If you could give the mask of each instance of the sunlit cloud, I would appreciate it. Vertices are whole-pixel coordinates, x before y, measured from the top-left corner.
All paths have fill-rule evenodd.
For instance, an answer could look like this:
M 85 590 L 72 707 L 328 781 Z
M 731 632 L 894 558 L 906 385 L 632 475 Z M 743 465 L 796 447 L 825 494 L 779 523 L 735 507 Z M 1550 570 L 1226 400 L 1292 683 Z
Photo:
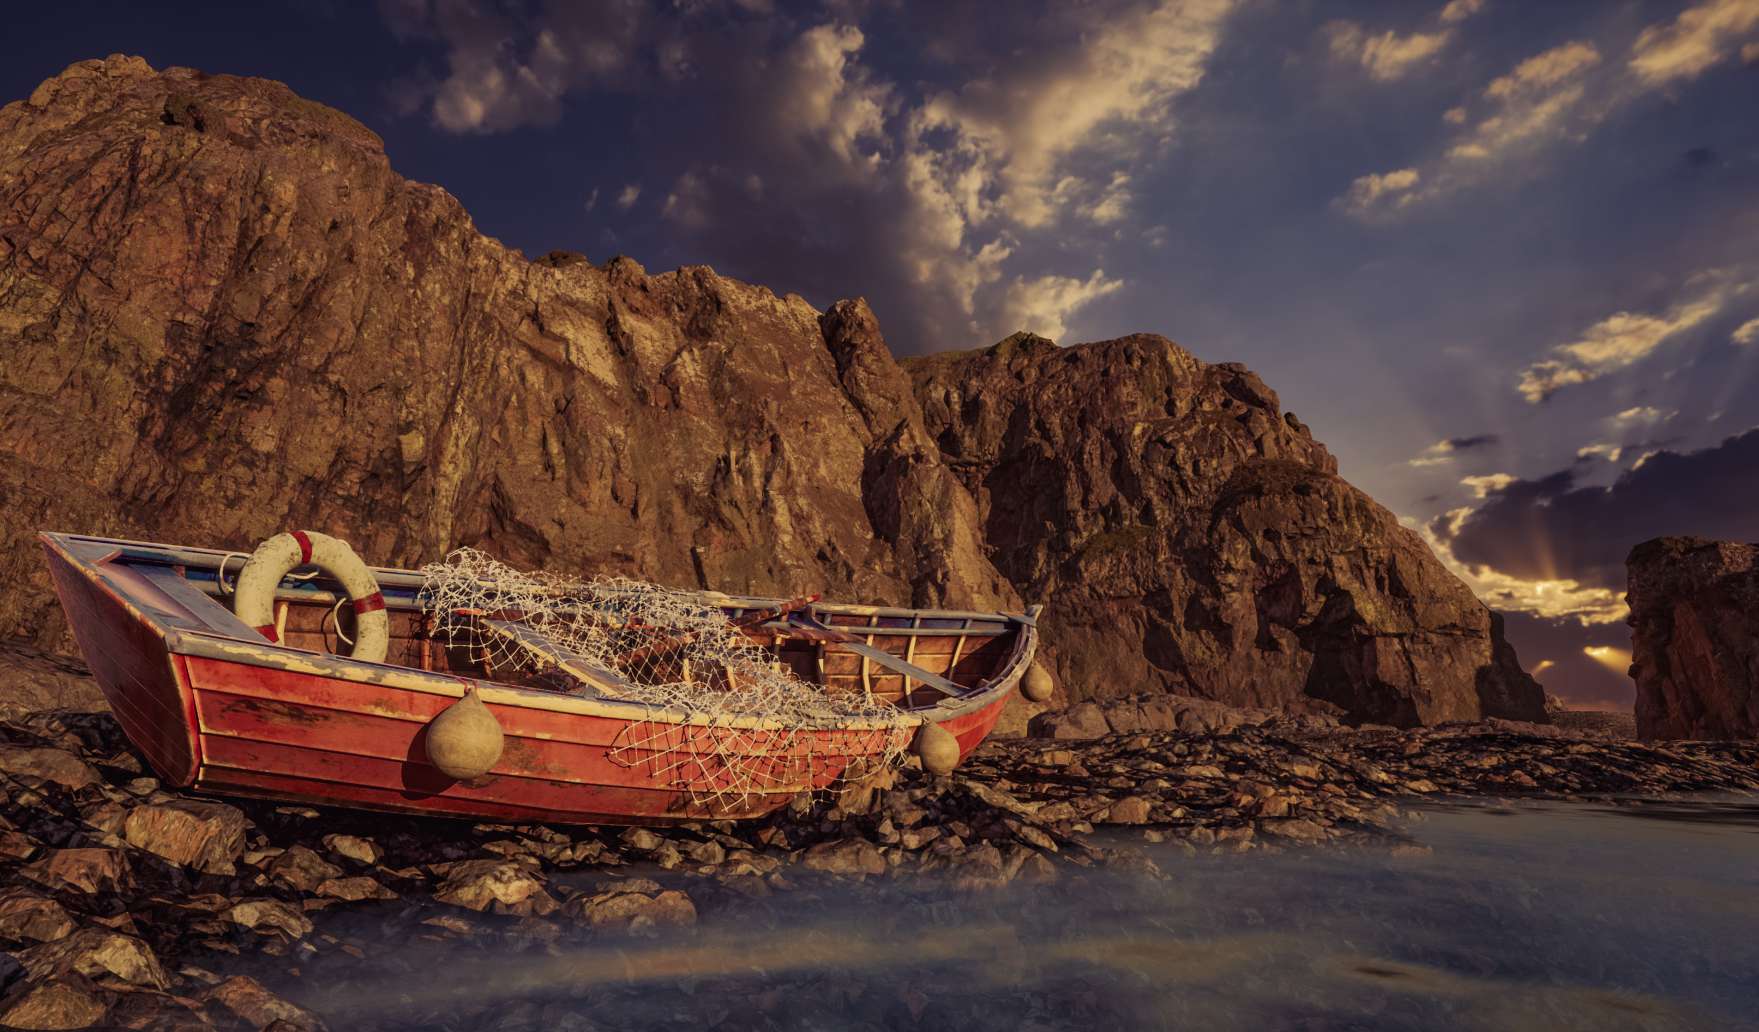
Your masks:
M 1721 310 L 1727 299 L 1741 288 L 1730 286 L 1725 277 L 1711 276 L 1713 285 L 1661 315 L 1620 311 L 1587 328 L 1579 339 L 1551 348 L 1552 357 L 1532 364 L 1519 375 L 1517 389 L 1531 403 L 1541 402 L 1564 387 L 1587 383 L 1630 366 L 1649 356 L 1669 339 L 1700 324 Z
M 1731 335 L 1732 342 L 1738 345 L 1749 345 L 1759 340 L 1759 318 L 1754 318 L 1740 325 Z
M 1625 409 L 1609 418 L 1611 422 L 1617 425 L 1651 425 L 1669 420 L 1678 414 L 1676 410 L 1665 410 L 1650 406 L 1638 406 Z
M 1096 270 L 1084 280 L 1072 277 L 1054 276 L 1015 279 L 1008 287 L 1003 302 L 1004 319 L 1010 325 L 1055 339 L 1061 338 L 1066 331 L 1065 321 L 1070 314 L 1096 299 L 1117 292 L 1123 285 L 1120 280 L 1107 278 L 1103 270 Z
M 1327 27 L 1328 43 L 1334 57 L 1357 63 L 1374 78 L 1381 81 L 1389 81 L 1399 78 L 1439 52 L 1452 36 L 1448 30 L 1402 35 L 1389 31 L 1372 35 L 1357 23 L 1337 22 Z
M 1413 199 L 1415 195 L 1410 192 L 1418 183 L 1421 177 L 1415 168 L 1406 168 L 1385 173 L 1364 175 L 1353 180 L 1349 192 L 1340 201 L 1345 207 L 1359 212 L 1369 210 L 1391 197 L 1390 203 L 1396 207 Z
M 1584 626 L 1620 622 L 1628 616 L 1629 610 L 1621 593 L 1585 585 L 1571 579 L 1533 580 L 1510 576 L 1487 566 L 1463 563 L 1455 555 L 1450 545 L 1435 534 L 1428 525 L 1402 516 L 1400 521 L 1418 533 L 1445 567 L 1467 584 L 1477 597 L 1495 609 L 1529 613 L 1539 617 L 1573 619 Z M 1457 528 L 1473 510 L 1468 507 L 1449 511 L 1444 518 Z
M 1477 435 L 1448 438 L 1436 442 L 1408 462 L 1410 466 L 1420 468 L 1434 467 L 1452 462 L 1460 452 L 1493 446 L 1500 442 L 1499 436 L 1494 434 L 1479 434 Z
M 1446 110 L 1442 120 L 1460 130 L 1436 155 L 1401 170 L 1416 173 L 1402 191 L 1373 190 L 1371 176 L 1358 177 L 1340 204 L 1359 215 L 1394 213 L 1465 186 L 1507 181 L 1519 158 L 1529 159 L 1557 141 L 1580 142 L 1612 114 L 1654 89 L 1690 79 L 1737 53 L 1745 60 L 1759 60 L 1759 43 L 1742 41 L 1759 29 L 1759 0 L 1706 0 L 1669 21 L 1645 27 L 1634 39 L 1622 63 L 1609 65 L 1600 46 L 1588 40 L 1572 40 L 1524 59 L 1473 96 Z M 1369 35 L 1333 29 L 1333 50 L 1350 45 L 1367 61 Z M 1395 38 L 1386 44 L 1394 57 L 1422 49 L 1417 40 Z
M 1625 674 L 1632 662 L 1632 655 L 1629 650 L 1605 645 L 1592 645 L 1584 647 L 1583 651 L 1589 658 L 1615 672 Z
M 1745 59 L 1751 45 L 1740 47 L 1742 37 L 1759 29 L 1759 0 L 1709 0 L 1683 11 L 1672 23 L 1647 27 L 1633 45 L 1629 68 L 1648 85 L 1663 85 L 1677 80 L 1695 77 L 1738 50 Z
M 1486 5 L 1486 0 L 1450 0 L 1441 11 L 1439 17 L 1444 24 L 1457 24 L 1482 11 Z
M 1473 491 L 1474 497 L 1481 499 L 1488 497 L 1490 493 L 1501 489 L 1515 482 L 1519 478 L 1503 473 L 1463 477 L 1460 483 Z
M 1453 38 L 1457 26 L 1483 8 L 1483 0 L 1453 0 L 1438 12 L 1433 29 L 1403 34 L 1392 31 L 1373 32 L 1354 21 L 1333 21 L 1321 29 L 1333 58 L 1360 66 L 1375 80 L 1385 82 L 1402 78 L 1441 52 Z
M 641 193 L 640 185 L 631 183 L 624 186 L 619 192 L 615 204 L 621 209 L 627 210 L 633 206 L 639 198 Z

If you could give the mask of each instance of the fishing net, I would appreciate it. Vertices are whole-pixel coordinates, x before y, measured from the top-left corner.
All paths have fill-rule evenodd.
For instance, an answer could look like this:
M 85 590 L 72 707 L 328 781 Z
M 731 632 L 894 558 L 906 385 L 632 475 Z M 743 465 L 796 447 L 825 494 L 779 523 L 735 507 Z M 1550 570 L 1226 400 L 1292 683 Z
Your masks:
M 422 569 L 421 605 L 433 635 L 498 679 L 517 678 L 556 690 L 575 693 L 589 686 L 602 697 L 643 704 L 647 715 L 624 726 L 609 753 L 614 763 L 643 770 L 669 788 L 685 791 L 704 814 L 732 814 L 748 806 L 756 795 L 823 787 L 867 777 L 899 762 L 915 723 L 888 702 L 861 691 L 837 690 L 807 681 L 785 664 L 759 625 L 786 615 L 787 605 L 733 619 L 708 596 L 613 576 L 581 580 L 550 573 L 517 570 L 475 549 L 461 548 Z

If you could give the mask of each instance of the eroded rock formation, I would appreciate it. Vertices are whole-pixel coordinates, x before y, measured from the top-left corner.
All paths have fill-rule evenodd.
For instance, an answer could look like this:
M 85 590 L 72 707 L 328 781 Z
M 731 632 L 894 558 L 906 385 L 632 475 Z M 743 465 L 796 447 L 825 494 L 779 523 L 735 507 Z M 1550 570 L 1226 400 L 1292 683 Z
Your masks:
M 1060 682 L 1081 698 L 1114 697 L 1153 687 L 1246 706 L 1338 712 L 1353 720 L 1402 725 L 1491 716 L 1543 721 L 1542 691 L 1521 669 L 1495 618 L 1398 518 L 1336 475 L 1336 461 L 1257 376 L 1238 364 L 1206 365 L 1167 339 L 1147 334 L 1066 349 L 1027 334 L 988 349 L 908 360 L 929 428 L 946 459 L 976 498 L 993 560 L 1025 599 L 1051 601 L 1044 626 Z
M 244 548 L 291 525 L 336 533 L 379 562 L 418 564 L 462 543 L 490 548 L 516 564 L 628 573 L 675 584 L 916 604 L 1009 607 L 1049 603 L 1048 651 L 1070 700 L 1177 690 L 1240 705 L 1323 709 L 1356 720 L 1406 724 L 1485 714 L 1542 719 L 1540 692 L 1507 653 L 1489 613 L 1393 516 L 1337 477 L 1334 462 L 1250 371 L 1204 363 L 1162 338 L 1143 336 L 1065 349 L 1025 337 L 982 351 L 898 363 L 863 301 L 840 302 L 828 311 L 693 267 L 653 276 L 625 257 L 600 265 L 560 252 L 534 262 L 480 233 L 450 194 L 397 177 L 372 131 L 273 82 L 151 68 L 135 57 L 81 62 L 0 111 L 0 577 L 19 587 L 0 597 L 0 635 L 65 649 L 68 643 L 31 533 L 45 527 Z
M 1628 599 L 1633 636 L 1632 676 L 1636 683 L 1635 715 L 1638 735 L 1652 739 L 1759 739 L 1759 545 L 1716 541 L 1692 537 L 1664 537 L 1637 545 L 1628 556 Z

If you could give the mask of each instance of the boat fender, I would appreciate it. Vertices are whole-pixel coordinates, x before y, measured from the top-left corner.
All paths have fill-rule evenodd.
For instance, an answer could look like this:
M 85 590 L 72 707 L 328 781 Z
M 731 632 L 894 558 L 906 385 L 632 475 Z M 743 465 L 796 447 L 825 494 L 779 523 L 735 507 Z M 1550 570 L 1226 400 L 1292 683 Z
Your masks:
M 1021 683 L 1021 694 L 1030 702 L 1043 703 L 1050 699 L 1054 691 L 1054 682 L 1050 674 L 1035 660 L 1030 665 Z
M 939 775 L 949 774 L 957 765 L 960 759 L 960 747 L 954 735 L 936 723 L 924 722 L 919 728 L 914 738 L 912 748 L 921 761 L 923 768 L 931 773 Z
M 473 684 L 460 700 L 437 715 L 428 725 L 425 746 L 429 761 L 443 773 L 459 781 L 470 781 L 488 773 L 499 760 L 504 746 L 504 735 L 498 721 L 479 697 Z
M 356 620 L 356 633 L 350 657 L 370 662 L 382 662 L 387 655 L 389 622 L 383 597 L 372 573 L 347 543 L 319 532 L 294 531 L 268 538 L 254 551 L 239 574 L 235 591 L 234 613 L 273 643 L 279 641 L 274 622 L 274 600 L 277 587 L 290 571 L 302 565 L 314 565 L 338 581 L 351 600 Z

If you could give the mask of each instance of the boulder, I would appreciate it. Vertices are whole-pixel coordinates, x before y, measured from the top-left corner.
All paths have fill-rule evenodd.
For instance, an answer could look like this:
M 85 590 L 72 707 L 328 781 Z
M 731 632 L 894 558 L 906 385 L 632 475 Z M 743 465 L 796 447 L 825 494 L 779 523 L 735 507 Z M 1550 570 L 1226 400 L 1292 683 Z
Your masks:
M 205 873 L 227 875 L 236 873 L 234 862 L 243 853 L 246 820 L 241 810 L 225 804 L 192 800 L 176 800 L 171 802 L 138 806 L 127 814 L 124 836 L 129 843 L 173 862 Z
M 75 921 L 58 902 L 21 887 L 14 887 L 0 891 L 0 938 L 41 942 L 53 941 L 63 937 L 76 928 Z
M 100 996 L 72 980 L 56 980 L 29 984 L 0 1002 L 0 1026 L 29 1030 L 71 1030 L 88 1028 L 98 1023 L 108 1013 L 108 1006 Z
M 614 891 L 573 897 L 563 906 L 566 914 L 593 927 L 637 931 L 657 927 L 693 926 L 698 918 L 694 904 L 685 893 L 673 890 L 652 894 Z
M 328 879 L 318 884 L 314 890 L 316 895 L 353 902 L 365 900 L 394 900 L 399 898 L 396 893 L 388 889 L 373 878 L 366 876 L 352 876 L 348 877 Z
M 543 916 L 554 911 L 558 905 L 546 890 L 542 880 L 529 869 L 517 863 L 493 860 L 474 860 L 455 863 L 447 869 L 444 881 L 434 895 L 436 901 L 476 911 L 488 911 L 526 916 Z
M 856 877 L 884 875 L 890 867 L 876 846 L 864 839 L 850 838 L 821 843 L 806 850 L 801 858 L 801 864 L 810 869 L 838 875 Z
M 294 845 L 272 860 L 266 871 L 272 879 L 298 891 L 313 892 L 323 882 L 343 876 L 342 869 L 324 860 L 314 851 L 302 845 Z
M 254 930 L 265 928 L 278 929 L 297 939 L 310 934 L 313 929 L 312 922 L 298 908 L 279 900 L 264 898 L 253 898 L 239 901 L 226 910 L 224 916 L 235 924 Z
M 100 688 L 81 661 L 70 656 L 50 652 L 26 642 L 15 640 L 0 640 L 0 667 L 6 674 L 0 681 L 0 718 L 51 709 L 97 712 L 107 711 L 107 705 Z M 0 474 L 0 482 L 4 482 L 4 474 Z
M 1627 558 L 1629 622 L 1633 629 L 1631 675 L 1636 683 L 1635 718 L 1637 735 L 1647 739 L 1759 739 L 1759 543 L 1745 544 L 1688 537 L 1666 537 L 1638 544 Z
M 319 1032 L 326 1027 L 315 1014 L 275 994 L 254 979 L 241 975 L 231 977 L 208 989 L 202 996 L 206 1002 L 239 1018 L 253 1029 L 262 1030 L 274 1027 L 277 1032 Z
M 54 978 L 71 973 L 90 978 L 112 976 L 132 984 L 162 989 L 169 984 L 166 974 L 152 950 L 140 939 L 104 928 L 86 927 L 53 941 L 29 948 L 19 953 L 18 960 L 34 979 Z
M 351 835 L 339 834 L 324 835 L 322 841 L 326 848 L 332 853 L 363 865 L 377 864 L 382 857 L 382 851 L 371 840 Z
M 89 894 L 114 893 L 127 886 L 131 880 L 131 869 L 126 855 L 115 848 L 88 847 L 48 850 L 36 860 L 19 871 L 23 876 L 52 888 Z
M 72 753 L 57 748 L 35 748 L 0 745 L 0 772 L 16 776 L 33 776 L 74 790 L 100 782 L 101 778 L 94 769 Z

